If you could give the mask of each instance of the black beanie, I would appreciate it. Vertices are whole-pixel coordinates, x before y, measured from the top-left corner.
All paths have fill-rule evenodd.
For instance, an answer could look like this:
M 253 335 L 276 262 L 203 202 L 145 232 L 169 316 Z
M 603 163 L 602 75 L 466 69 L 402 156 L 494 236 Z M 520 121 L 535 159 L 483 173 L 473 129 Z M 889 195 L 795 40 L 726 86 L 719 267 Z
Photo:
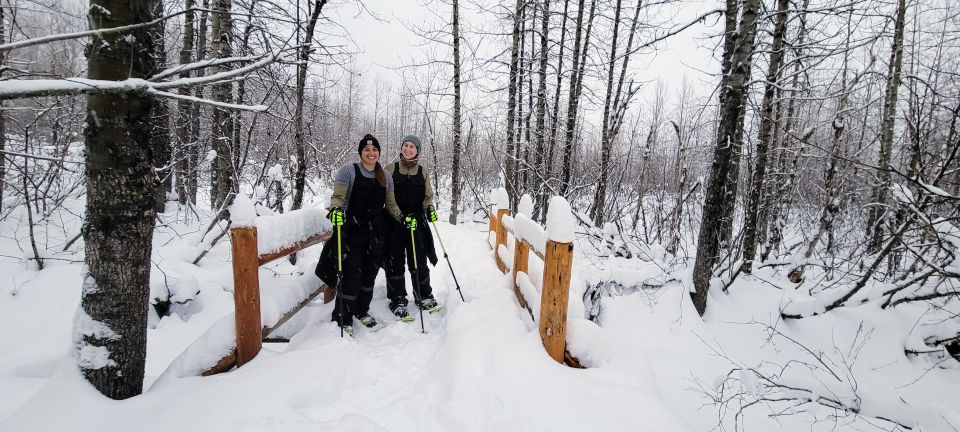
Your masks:
M 358 154 L 362 154 L 363 149 L 368 143 L 368 141 L 372 142 L 372 145 L 377 148 L 378 151 L 382 151 L 378 140 L 374 136 L 370 134 L 366 134 L 359 143 L 358 148 Z

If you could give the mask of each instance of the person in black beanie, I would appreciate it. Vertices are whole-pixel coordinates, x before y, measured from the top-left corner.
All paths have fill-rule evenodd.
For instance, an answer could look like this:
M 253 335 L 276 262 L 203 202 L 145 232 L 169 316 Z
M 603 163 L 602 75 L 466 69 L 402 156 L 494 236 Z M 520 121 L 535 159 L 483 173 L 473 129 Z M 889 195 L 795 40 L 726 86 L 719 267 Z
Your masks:
M 390 301 L 389 308 L 400 319 L 408 320 L 409 314 L 407 310 L 408 300 L 405 286 L 404 265 L 408 267 L 413 285 L 415 302 L 423 310 L 437 311 L 441 308 L 433 295 L 430 279 L 430 272 L 427 263 L 436 264 L 437 258 L 429 224 L 437 220 L 433 199 L 434 193 L 427 170 L 419 162 L 421 143 L 416 135 L 406 135 L 401 142 L 401 151 L 398 160 L 386 166 L 395 187 L 395 198 L 405 224 L 395 224 L 389 234 L 387 254 L 384 264 L 387 286 L 387 295 Z M 414 227 L 416 265 L 415 267 L 411 240 L 410 226 Z
M 336 175 L 329 207 L 328 217 L 335 226 L 341 223 L 343 278 L 331 319 L 338 323 L 348 333 L 352 334 L 353 317 L 357 318 L 365 327 L 373 327 L 378 323 L 369 313 L 375 279 L 384 252 L 386 217 L 394 219 L 391 225 L 399 224 L 401 214 L 395 199 L 393 181 L 380 164 L 380 144 L 374 136 L 367 134 L 360 141 L 358 147 L 360 161 L 341 167 Z M 316 271 L 317 276 L 330 287 L 337 287 L 337 242 L 335 229 L 333 236 L 324 246 Z

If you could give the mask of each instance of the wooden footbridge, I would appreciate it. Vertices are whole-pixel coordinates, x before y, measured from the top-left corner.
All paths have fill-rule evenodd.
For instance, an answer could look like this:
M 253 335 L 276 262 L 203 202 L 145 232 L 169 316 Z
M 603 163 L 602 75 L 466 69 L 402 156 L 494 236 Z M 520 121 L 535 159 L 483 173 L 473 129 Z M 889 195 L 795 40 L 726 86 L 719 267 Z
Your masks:
M 302 292 L 297 301 L 284 306 L 285 312 L 268 323 L 263 322 L 261 315 L 261 296 L 258 270 L 261 266 L 332 238 L 332 229 L 320 209 L 303 209 L 278 216 L 260 217 L 253 223 L 234 223 L 231 232 L 235 313 L 218 322 L 180 356 L 171 367 L 175 376 L 210 375 L 225 372 L 251 361 L 259 352 L 265 340 L 269 340 L 269 335 L 329 288 L 321 283 Z M 514 291 L 520 305 L 530 312 L 531 316 L 538 325 L 545 350 L 555 361 L 576 367 L 580 364 L 565 350 L 567 308 L 573 252 L 573 243 L 550 240 L 545 229 L 521 212 L 513 218 L 501 199 L 491 205 L 488 240 L 492 237 L 491 245 L 498 268 L 505 273 L 510 273 Z M 287 232 L 277 236 L 277 230 L 289 231 L 291 226 L 311 226 L 293 237 Z M 541 291 L 531 281 L 529 273 L 539 273 L 542 277 Z M 229 331 L 229 322 L 232 318 L 234 332 Z M 535 263 L 536 272 L 531 272 L 531 263 Z

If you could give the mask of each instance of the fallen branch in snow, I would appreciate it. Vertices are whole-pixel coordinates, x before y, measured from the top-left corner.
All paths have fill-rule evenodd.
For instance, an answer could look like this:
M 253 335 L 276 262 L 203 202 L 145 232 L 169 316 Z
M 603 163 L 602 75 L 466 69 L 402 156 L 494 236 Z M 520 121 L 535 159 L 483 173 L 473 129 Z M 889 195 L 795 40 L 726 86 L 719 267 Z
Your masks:
M 906 403 L 897 395 L 889 395 L 889 401 L 877 399 L 872 395 L 884 392 L 872 393 L 856 380 L 853 365 L 872 332 L 860 328 L 852 340 L 848 350 L 834 346 L 833 356 L 812 349 L 766 323 L 752 322 L 747 324 L 763 326 L 769 332 L 771 344 L 780 338 L 787 341 L 805 355 L 790 357 L 781 365 L 767 359 L 755 367 L 744 365 L 734 360 L 719 347 L 704 341 L 716 355 L 729 361 L 733 367 L 713 381 L 714 385 L 698 380 L 701 392 L 706 395 L 719 410 L 721 426 L 728 413 L 733 413 L 734 430 L 740 430 L 743 426 L 741 422 L 747 410 L 765 407 L 770 410 L 769 417 L 807 415 L 814 424 L 825 420 L 817 416 L 817 409 L 810 406 L 825 407 L 835 411 L 825 421 L 832 421 L 849 417 L 878 427 L 872 420 L 878 420 L 892 424 L 896 428 L 913 431 L 925 413 Z

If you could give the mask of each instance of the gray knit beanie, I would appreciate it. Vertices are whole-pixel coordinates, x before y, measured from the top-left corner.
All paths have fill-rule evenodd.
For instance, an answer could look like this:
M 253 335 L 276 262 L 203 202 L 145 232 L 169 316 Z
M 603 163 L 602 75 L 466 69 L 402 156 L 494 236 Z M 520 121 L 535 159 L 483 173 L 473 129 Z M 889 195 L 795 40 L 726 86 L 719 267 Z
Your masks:
M 420 139 L 416 136 L 411 134 L 412 135 L 406 135 L 401 141 L 401 145 L 405 142 L 410 142 L 414 144 L 417 150 L 418 157 L 421 153 L 421 143 Z

